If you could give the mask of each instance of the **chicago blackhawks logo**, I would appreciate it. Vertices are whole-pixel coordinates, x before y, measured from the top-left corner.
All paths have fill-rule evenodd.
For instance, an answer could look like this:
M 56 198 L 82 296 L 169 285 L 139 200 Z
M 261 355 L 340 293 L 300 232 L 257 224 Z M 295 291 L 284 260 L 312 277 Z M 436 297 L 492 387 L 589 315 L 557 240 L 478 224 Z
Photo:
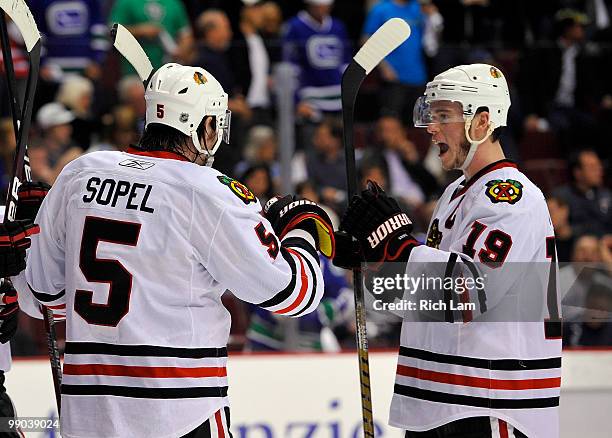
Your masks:
M 199 72 L 195 72 L 193 78 L 196 83 L 200 85 L 202 85 L 206 83 L 207 81 L 206 77 L 201 73 Z
M 490 73 L 493 78 L 498 79 L 502 77 L 501 73 L 497 68 L 493 67 L 490 68 Z
M 426 245 L 433 248 L 438 249 L 440 245 L 442 238 L 442 234 L 439 230 L 439 220 L 437 217 L 432 223 L 427 236 Z
M 506 202 L 510 204 L 514 204 L 520 200 L 522 196 L 522 191 L 523 185 L 519 182 L 508 178 L 506 181 L 498 180 L 492 180 L 487 183 L 485 193 L 493 203 L 499 203 Z
M 256 202 L 256 198 L 254 194 L 248 189 L 248 187 L 236 180 L 224 175 L 221 175 L 216 178 L 223 184 L 229 187 L 232 192 L 245 204 L 248 205 L 249 203 Z

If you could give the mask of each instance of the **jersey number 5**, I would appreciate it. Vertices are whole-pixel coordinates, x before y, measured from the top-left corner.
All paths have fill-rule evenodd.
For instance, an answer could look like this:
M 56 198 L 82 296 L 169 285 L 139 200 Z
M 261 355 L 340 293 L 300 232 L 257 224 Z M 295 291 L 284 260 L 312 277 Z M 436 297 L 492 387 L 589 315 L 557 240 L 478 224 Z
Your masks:
M 79 264 L 81 270 L 88 282 L 95 283 L 106 283 L 109 287 L 107 304 L 98 304 L 93 302 L 93 291 L 85 290 L 76 290 L 74 307 L 76 312 L 90 324 L 115 327 L 128 312 L 133 277 L 118 260 L 106 259 L 98 259 L 97 254 L 97 248 L 100 241 L 107 242 L 114 245 L 136 246 L 138 240 L 141 224 L 87 216 L 85 222 L 82 237 Z

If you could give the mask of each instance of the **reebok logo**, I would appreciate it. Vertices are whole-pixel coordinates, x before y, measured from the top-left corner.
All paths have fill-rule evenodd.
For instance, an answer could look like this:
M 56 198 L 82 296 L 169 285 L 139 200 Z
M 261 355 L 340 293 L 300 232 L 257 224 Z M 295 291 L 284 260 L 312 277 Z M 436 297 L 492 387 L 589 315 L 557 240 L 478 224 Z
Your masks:
M 367 239 L 372 249 L 377 247 L 383 239 L 384 239 L 390 234 L 397 230 L 403 226 L 406 226 L 412 223 L 408 217 L 406 213 L 398 213 L 385 221 L 379 226 L 369 235 Z
M 128 159 L 119 163 L 120 167 L 121 166 L 138 169 L 139 170 L 146 170 L 154 166 L 155 164 L 156 163 L 141 160 L 129 159 Z
M 282 218 L 288 211 L 296 207 L 303 205 L 317 205 L 313 202 L 308 200 L 297 200 L 299 201 L 294 201 L 282 208 L 278 216 Z

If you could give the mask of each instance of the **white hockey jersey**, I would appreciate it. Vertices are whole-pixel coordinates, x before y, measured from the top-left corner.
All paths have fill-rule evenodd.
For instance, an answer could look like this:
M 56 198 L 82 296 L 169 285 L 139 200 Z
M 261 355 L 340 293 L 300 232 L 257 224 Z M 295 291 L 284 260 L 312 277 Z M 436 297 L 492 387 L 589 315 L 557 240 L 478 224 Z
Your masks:
M 463 176 L 450 185 L 439 200 L 430 224 L 427 244 L 413 249 L 407 267 L 407 275 L 417 277 L 427 272 L 427 266 L 444 266 L 441 274 L 454 272 L 459 265 L 463 266 L 463 273 L 473 271 L 475 277 L 486 279 L 483 288 L 473 288 L 468 294 L 454 295 L 453 299 L 464 303 L 474 303 L 475 311 L 467 307 L 437 313 L 441 318 L 431 318 L 431 312 L 418 321 L 413 317 L 405 317 L 402 328 L 394 394 L 390 411 L 390 425 L 414 431 L 428 430 L 458 419 L 479 416 L 491 416 L 505 421 L 531 438 L 558 438 L 558 413 L 561 373 L 561 341 L 554 234 L 544 197 L 539 189 L 507 159 L 485 167 L 466 183 Z M 527 307 L 540 307 L 542 319 L 521 318 L 520 313 Z M 534 267 L 529 283 L 519 274 L 529 265 Z M 537 288 L 536 293 L 523 293 L 526 287 Z M 518 312 L 510 316 L 506 312 L 510 309 Z
M 241 299 L 282 315 L 299 316 L 315 310 L 323 294 L 323 281 L 316 252 L 305 239 L 292 237 L 279 242 L 253 194 L 245 186 L 213 169 L 183 161 L 179 155 L 165 152 L 148 153 L 133 149 L 128 152 L 96 152 L 82 156 L 64 168 L 42 205 L 37 218 L 42 233 L 33 237 L 25 273 L 15 279 L 15 286 L 30 291 L 43 305 L 66 306 L 66 345 L 63 369 L 61 431 L 63 437 L 137 438 L 178 437 L 190 432 L 229 402 L 226 367 L 230 317 L 220 300 L 226 288 Z

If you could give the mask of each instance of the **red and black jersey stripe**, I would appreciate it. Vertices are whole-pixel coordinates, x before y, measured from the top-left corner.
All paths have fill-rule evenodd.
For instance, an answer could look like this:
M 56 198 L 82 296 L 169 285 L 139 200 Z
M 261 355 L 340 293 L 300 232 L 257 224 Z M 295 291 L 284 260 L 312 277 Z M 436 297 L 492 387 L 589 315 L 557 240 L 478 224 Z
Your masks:
M 257 305 L 263 308 L 269 308 L 286 303 L 284 307 L 273 312 L 279 314 L 291 314 L 291 316 L 296 316 L 301 314 L 310 307 L 314 300 L 316 294 L 317 286 L 316 272 L 311 262 L 304 254 L 297 250 L 298 248 L 312 255 L 308 249 L 303 248 L 303 245 L 296 245 L 294 249 L 287 245 L 283 242 L 280 252 L 291 268 L 291 279 L 288 285 L 282 290 L 271 298 Z M 293 301 L 289 302 L 289 300 L 296 290 L 297 277 L 301 278 L 300 289 L 297 296 Z M 307 304 L 300 311 L 295 314 L 291 313 L 301 305 L 307 299 Z M 298 259 L 299 269 L 294 259 L 292 254 Z M 301 241 L 304 239 L 294 239 Z
M 215 377 L 227 377 L 226 367 L 175 367 L 153 366 L 116 365 L 100 364 L 66 364 L 62 367 L 65 375 L 86 375 L 109 376 L 116 376 L 163 379 L 168 378 L 192 378 Z
M 521 397 L 520 391 L 546 389 L 559 389 L 561 382 L 561 376 L 536 378 L 532 376 L 526 378 L 497 378 L 481 377 L 451 372 L 452 367 L 446 372 L 428 369 L 418 366 L 411 366 L 400 363 L 397 368 L 397 376 L 417 379 L 421 382 L 429 382 L 449 385 L 449 389 L 457 387 L 480 389 L 495 391 L 516 391 L 511 399 L 508 393 L 500 393 L 493 398 L 471 395 L 459 394 L 413 386 L 402 383 L 396 383 L 394 390 L 395 394 L 418 399 L 447 404 L 453 404 L 493 409 L 528 409 L 557 407 L 559 403 L 559 396 L 539 397 Z M 528 371 L 561 369 L 561 358 L 557 357 L 538 359 L 490 359 L 444 354 L 400 346 L 400 357 L 408 358 L 443 364 L 497 371 L 523 372 Z
M 218 382 L 226 382 L 227 373 L 225 362 L 227 355 L 227 347 L 188 348 L 147 345 L 129 345 L 88 342 L 66 342 L 64 373 L 66 378 L 62 386 L 62 394 L 72 396 L 86 395 L 97 396 L 113 396 L 137 398 L 169 399 L 213 397 L 227 397 L 227 386 L 219 386 Z M 190 366 L 180 366 L 129 364 L 114 364 L 102 363 L 98 360 L 93 363 L 75 363 L 75 356 L 90 355 L 102 358 L 115 357 L 133 357 L 199 359 L 220 359 L 211 363 L 195 363 Z M 167 379 L 175 379 L 170 383 L 179 387 L 156 387 L 133 386 L 129 384 L 110 384 L 114 380 L 98 383 L 101 377 L 122 377 L 152 380 L 163 382 Z M 193 386 L 193 379 L 205 379 L 201 382 L 206 382 L 208 378 L 212 378 L 213 386 Z M 68 381 L 68 378 L 81 378 L 91 376 L 97 380 L 82 383 L 76 380 Z M 177 385 L 177 379 L 185 379 L 185 386 Z
M 399 352 L 400 356 L 442 363 L 478 368 L 501 371 L 516 371 L 537 370 L 561 368 L 561 357 L 557 357 L 541 359 L 489 359 L 452 355 L 438 353 L 402 346 Z
M 226 406 L 217 411 L 208 419 L 197 428 L 180 438 L 232 438 L 233 436 L 230 430 L 231 425 L 230 412 L 230 408 Z
M 62 384 L 61 389 L 62 395 L 70 395 L 109 396 L 116 396 L 132 398 L 165 399 L 199 398 L 212 397 L 227 397 L 228 386 L 218 387 L 194 387 L 172 388 L 159 388 L 135 387 L 108 385 L 86 385 Z
M 227 347 L 213 348 L 187 348 L 145 345 L 124 345 L 90 342 L 66 342 L 65 354 L 91 354 L 144 357 L 142 356 L 159 357 L 192 358 L 192 359 L 213 358 L 223 358 L 227 357 Z
M 559 397 L 549 397 L 514 399 L 490 398 L 464 395 L 429 390 L 398 384 L 394 386 L 394 393 L 399 395 L 446 404 L 453 404 L 493 409 L 529 409 L 559 407 Z
M 299 316 L 305 312 L 312 304 L 315 298 L 317 287 L 317 279 L 315 271 L 313 266 L 306 256 L 303 258 L 307 265 L 310 272 L 310 276 L 312 279 L 312 284 L 310 296 L 308 301 L 306 305 L 298 312 L 294 316 Z
M 281 247 L 280 251 L 283 257 L 289 265 L 292 273 L 290 282 L 286 287 L 271 298 L 256 305 L 260 306 L 258 307 L 266 308 L 275 306 L 280 304 L 285 301 L 290 297 L 294 290 L 296 285 L 296 279 L 298 275 L 298 271 L 295 263 L 293 258 L 285 247 Z

